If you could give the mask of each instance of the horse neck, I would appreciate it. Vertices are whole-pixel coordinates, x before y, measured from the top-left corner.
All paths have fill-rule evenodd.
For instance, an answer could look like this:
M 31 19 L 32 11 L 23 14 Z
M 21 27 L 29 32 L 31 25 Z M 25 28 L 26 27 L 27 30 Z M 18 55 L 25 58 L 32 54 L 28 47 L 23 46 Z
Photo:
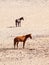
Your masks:
M 29 39 L 29 35 L 28 36 L 27 34 L 25 39 L 26 41 L 28 37 Z
M 19 20 L 23 20 L 21 17 Z

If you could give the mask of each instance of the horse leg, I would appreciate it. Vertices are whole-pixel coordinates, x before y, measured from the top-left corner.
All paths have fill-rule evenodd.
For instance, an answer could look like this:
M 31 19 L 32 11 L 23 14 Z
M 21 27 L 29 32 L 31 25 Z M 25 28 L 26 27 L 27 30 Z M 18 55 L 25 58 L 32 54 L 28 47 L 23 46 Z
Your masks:
M 17 49 L 18 47 L 18 41 L 17 43 Z
M 21 26 L 21 21 L 20 23 L 20 28 Z
M 17 26 L 17 22 L 15 22 L 16 28 Z
M 25 40 L 23 43 L 23 49 L 25 45 Z
M 17 26 L 17 21 L 16 23 L 16 28 Z
M 14 48 L 15 50 L 16 41 L 14 41 Z
M 20 24 L 18 21 L 18 26 L 19 28 L 19 24 Z

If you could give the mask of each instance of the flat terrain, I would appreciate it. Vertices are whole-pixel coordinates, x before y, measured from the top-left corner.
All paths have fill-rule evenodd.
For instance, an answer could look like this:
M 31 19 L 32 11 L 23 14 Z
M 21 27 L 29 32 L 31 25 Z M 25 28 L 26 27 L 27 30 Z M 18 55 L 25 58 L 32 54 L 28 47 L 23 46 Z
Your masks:
M 49 65 L 49 37 L 35 37 L 31 40 L 27 40 L 26 42 L 25 49 L 22 48 L 22 44 L 20 42 L 18 50 L 17 47 L 15 50 L 11 44 L 4 45 L 6 46 L 4 47 L 3 45 L 3 48 L 0 48 L 0 65 Z M 1 42 L 0 44 L 1 46 Z M 8 47 L 8 45 L 9 45 L 9 46 Z M 5 49 L 5 47 L 6 47 L 6 48 Z
M 49 65 L 49 0 L 0 0 L 0 65 Z M 24 50 L 22 47 L 23 46 L 22 44 L 24 43 L 19 43 L 19 47 L 17 50 L 17 46 L 15 50 L 13 44 L 14 43 L 13 40 L 16 36 L 24 35 L 29 34 L 31 33 L 33 38 L 31 39 L 27 39 Z M 24 17 L 24 22 L 22 19 L 21 23 L 21 27 L 15 27 L 15 20 L 21 18 L 19 17 Z M 41 36 L 38 36 L 39 35 Z

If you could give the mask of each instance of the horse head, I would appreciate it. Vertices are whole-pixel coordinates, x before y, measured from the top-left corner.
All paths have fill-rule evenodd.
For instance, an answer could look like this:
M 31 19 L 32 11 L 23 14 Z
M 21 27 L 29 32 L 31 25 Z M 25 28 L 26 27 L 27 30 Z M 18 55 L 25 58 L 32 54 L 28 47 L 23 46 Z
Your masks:
M 32 35 L 30 33 L 29 35 L 30 39 L 32 39 Z

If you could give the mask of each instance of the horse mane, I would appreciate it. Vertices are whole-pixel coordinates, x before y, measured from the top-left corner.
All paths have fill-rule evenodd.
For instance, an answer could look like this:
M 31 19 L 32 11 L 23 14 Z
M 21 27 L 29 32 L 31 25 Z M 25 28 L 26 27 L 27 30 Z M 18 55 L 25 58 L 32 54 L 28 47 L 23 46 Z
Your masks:
M 25 36 L 30 36 L 32 34 L 28 34 Z
M 28 34 L 24 36 L 26 36 L 27 39 L 31 34 Z

